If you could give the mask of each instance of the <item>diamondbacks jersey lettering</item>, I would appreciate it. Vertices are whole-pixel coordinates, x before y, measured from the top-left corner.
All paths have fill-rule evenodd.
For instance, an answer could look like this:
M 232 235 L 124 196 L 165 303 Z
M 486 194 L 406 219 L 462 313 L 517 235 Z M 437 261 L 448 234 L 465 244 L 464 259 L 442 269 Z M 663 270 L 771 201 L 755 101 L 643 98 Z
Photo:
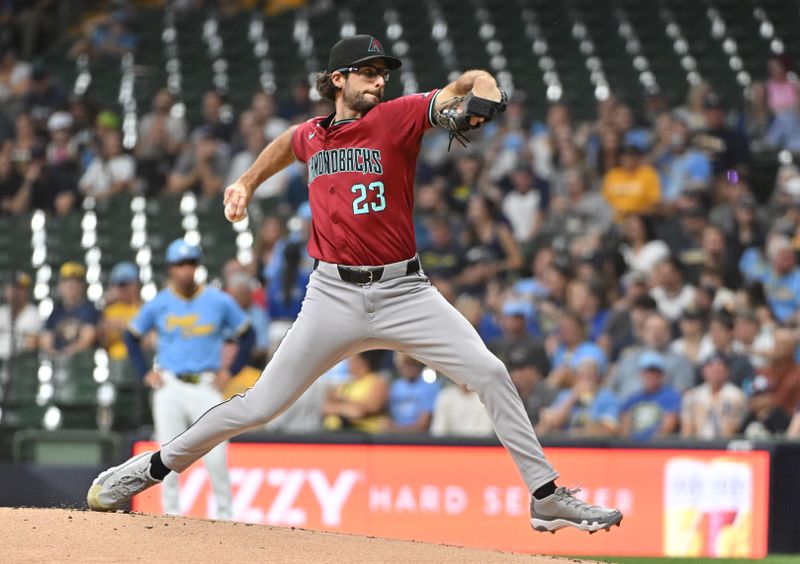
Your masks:
M 338 149 L 324 150 L 314 154 L 307 164 L 309 185 L 319 175 L 328 175 L 345 172 L 359 172 L 363 174 L 372 174 L 383 175 L 383 170 L 381 163 L 381 151 L 370 149 L 349 147 Z
M 221 350 L 226 336 L 232 331 L 238 335 L 249 326 L 249 318 L 230 296 L 213 288 L 203 287 L 191 298 L 180 297 L 171 287 L 161 290 L 152 301 L 146 303 L 128 327 L 134 335 L 142 336 L 152 329 L 156 329 L 158 337 L 158 367 L 177 373 L 192 373 L 220 370 Z
M 326 262 L 350 265 L 383 265 L 411 258 L 416 252 L 413 219 L 413 190 L 417 159 L 423 134 L 431 125 L 430 113 L 438 90 L 426 93 L 410 95 L 379 104 L 361 118 L 331 123 L 332 116 L 314 118 L 298 126 L 292 135 L 292 149 L 296 158 L 308 165 L 309 199 L 312 211 L 312 230 L 309 242 L 309 255 Z

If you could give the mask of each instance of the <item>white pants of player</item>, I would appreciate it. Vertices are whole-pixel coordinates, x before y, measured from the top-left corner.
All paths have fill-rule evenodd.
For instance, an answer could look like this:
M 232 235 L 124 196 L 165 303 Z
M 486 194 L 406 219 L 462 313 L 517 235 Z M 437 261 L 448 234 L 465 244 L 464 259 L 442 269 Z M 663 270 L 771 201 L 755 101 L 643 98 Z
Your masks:
M 164 386 L 153 392 L 153 415 L 157 441 L 162 444 L 176 437 L 185 431 L 208 410 L 222 401 L 223 397 L 214 385 L 215 373 L 204 373 L 200 383 L 189 383 L 181 381 L 169 372 L 161 371 Z M 227 466 L 226 443 L 222 442 L 206 454 L 203 458 L 216 500 L 217 519 L 230 520 L 232 503 L 230 481 Z M 162 501 L 164 513 L 170 515 L 177 515 L 181 513 L 179 494 L 178 474 L 170 473 L 162 482 Z
M 179 473 L 221 442 L 244 431 L 264 425 L 287 408 L 323 373 L 343 359 L 358 352 L 373 349 L 389 349 L 403 352 L 477 392 L 493 423 L 497 436 L 510 453 L 531 493 L 558 476 L 545 457 L 517 392 L 503 363 L 489 351 L 469 322 L 432 287 L 422 273 L 406 274 L 406 261 L 387 265 L 379 282 L 362 286 L 342 281 L 334 264 L 322 263 L 312 274 L 300 314 L 256 384 L 243 395 L 236 396 L 205 413 L 190 429 L 163 446 L 161 457 L 166 466 Z

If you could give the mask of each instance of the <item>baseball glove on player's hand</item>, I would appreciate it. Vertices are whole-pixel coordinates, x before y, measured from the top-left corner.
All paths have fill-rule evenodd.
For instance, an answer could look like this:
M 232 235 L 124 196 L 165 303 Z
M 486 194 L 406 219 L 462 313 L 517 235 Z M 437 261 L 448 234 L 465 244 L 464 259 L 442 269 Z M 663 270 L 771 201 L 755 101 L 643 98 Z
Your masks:
M 434 121 L 436 125 L 445 129 L 450 133 L 450 142 L 448 146 L 449 151 L 454 138 L 465 148 L 469 141 L 465 134 L 468 130 L 479 128 L 482 123 L 471 124 L 470 117 L 479 117 L 487 121 L 493 119 L 497 113 L 503 112 L 507 108 L 508 97 L 505 91 L 500 88 L 501 98 L 499 102 L 476 96 L 471 92 L 464 96 L 454 97 L 447 101 L 441 109 L 434 114 Z

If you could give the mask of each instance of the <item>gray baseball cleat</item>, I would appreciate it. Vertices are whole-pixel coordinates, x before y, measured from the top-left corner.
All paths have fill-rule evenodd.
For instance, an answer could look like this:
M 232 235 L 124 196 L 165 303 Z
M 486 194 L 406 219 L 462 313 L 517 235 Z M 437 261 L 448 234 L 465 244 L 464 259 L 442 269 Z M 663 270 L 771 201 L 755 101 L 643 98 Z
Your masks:
M 153 454 L 152 450 L 135 456 L 124 463 L 101 473 L 93 482 L 87 494 L 87 504 L 93 511 L 112 511 L 120 509 L 133 497 L 150 487 L 162 482 L 153 478 L 149 473 L 150 459 Z
M 574 496 L 580 489 L 570 490 L 564 487 L 558 487 L 554 493 L 540 500 L 531 497 L 531 525 L 535 531 L 554 533 L 558 530 L 567 527 L 573 527 L 591 534 L 601 529 L 610 530 L 611 526 L 615 525 L 619 526 L 624 515 L 618 510 L 587 504 Z

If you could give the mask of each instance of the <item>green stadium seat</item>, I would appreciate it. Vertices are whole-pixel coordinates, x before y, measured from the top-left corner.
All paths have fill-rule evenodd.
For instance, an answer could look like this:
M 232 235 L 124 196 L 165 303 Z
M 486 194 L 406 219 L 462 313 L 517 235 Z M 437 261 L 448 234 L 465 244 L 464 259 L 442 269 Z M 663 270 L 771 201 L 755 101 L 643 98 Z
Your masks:
M 17 431 L 13 437 L 13 459 L 15 463 L 32 463 L 40 465 L 67 466 L 97 466 L 106 465 L 121 457 L 123 441 L 119 434 L 91 430 Z

